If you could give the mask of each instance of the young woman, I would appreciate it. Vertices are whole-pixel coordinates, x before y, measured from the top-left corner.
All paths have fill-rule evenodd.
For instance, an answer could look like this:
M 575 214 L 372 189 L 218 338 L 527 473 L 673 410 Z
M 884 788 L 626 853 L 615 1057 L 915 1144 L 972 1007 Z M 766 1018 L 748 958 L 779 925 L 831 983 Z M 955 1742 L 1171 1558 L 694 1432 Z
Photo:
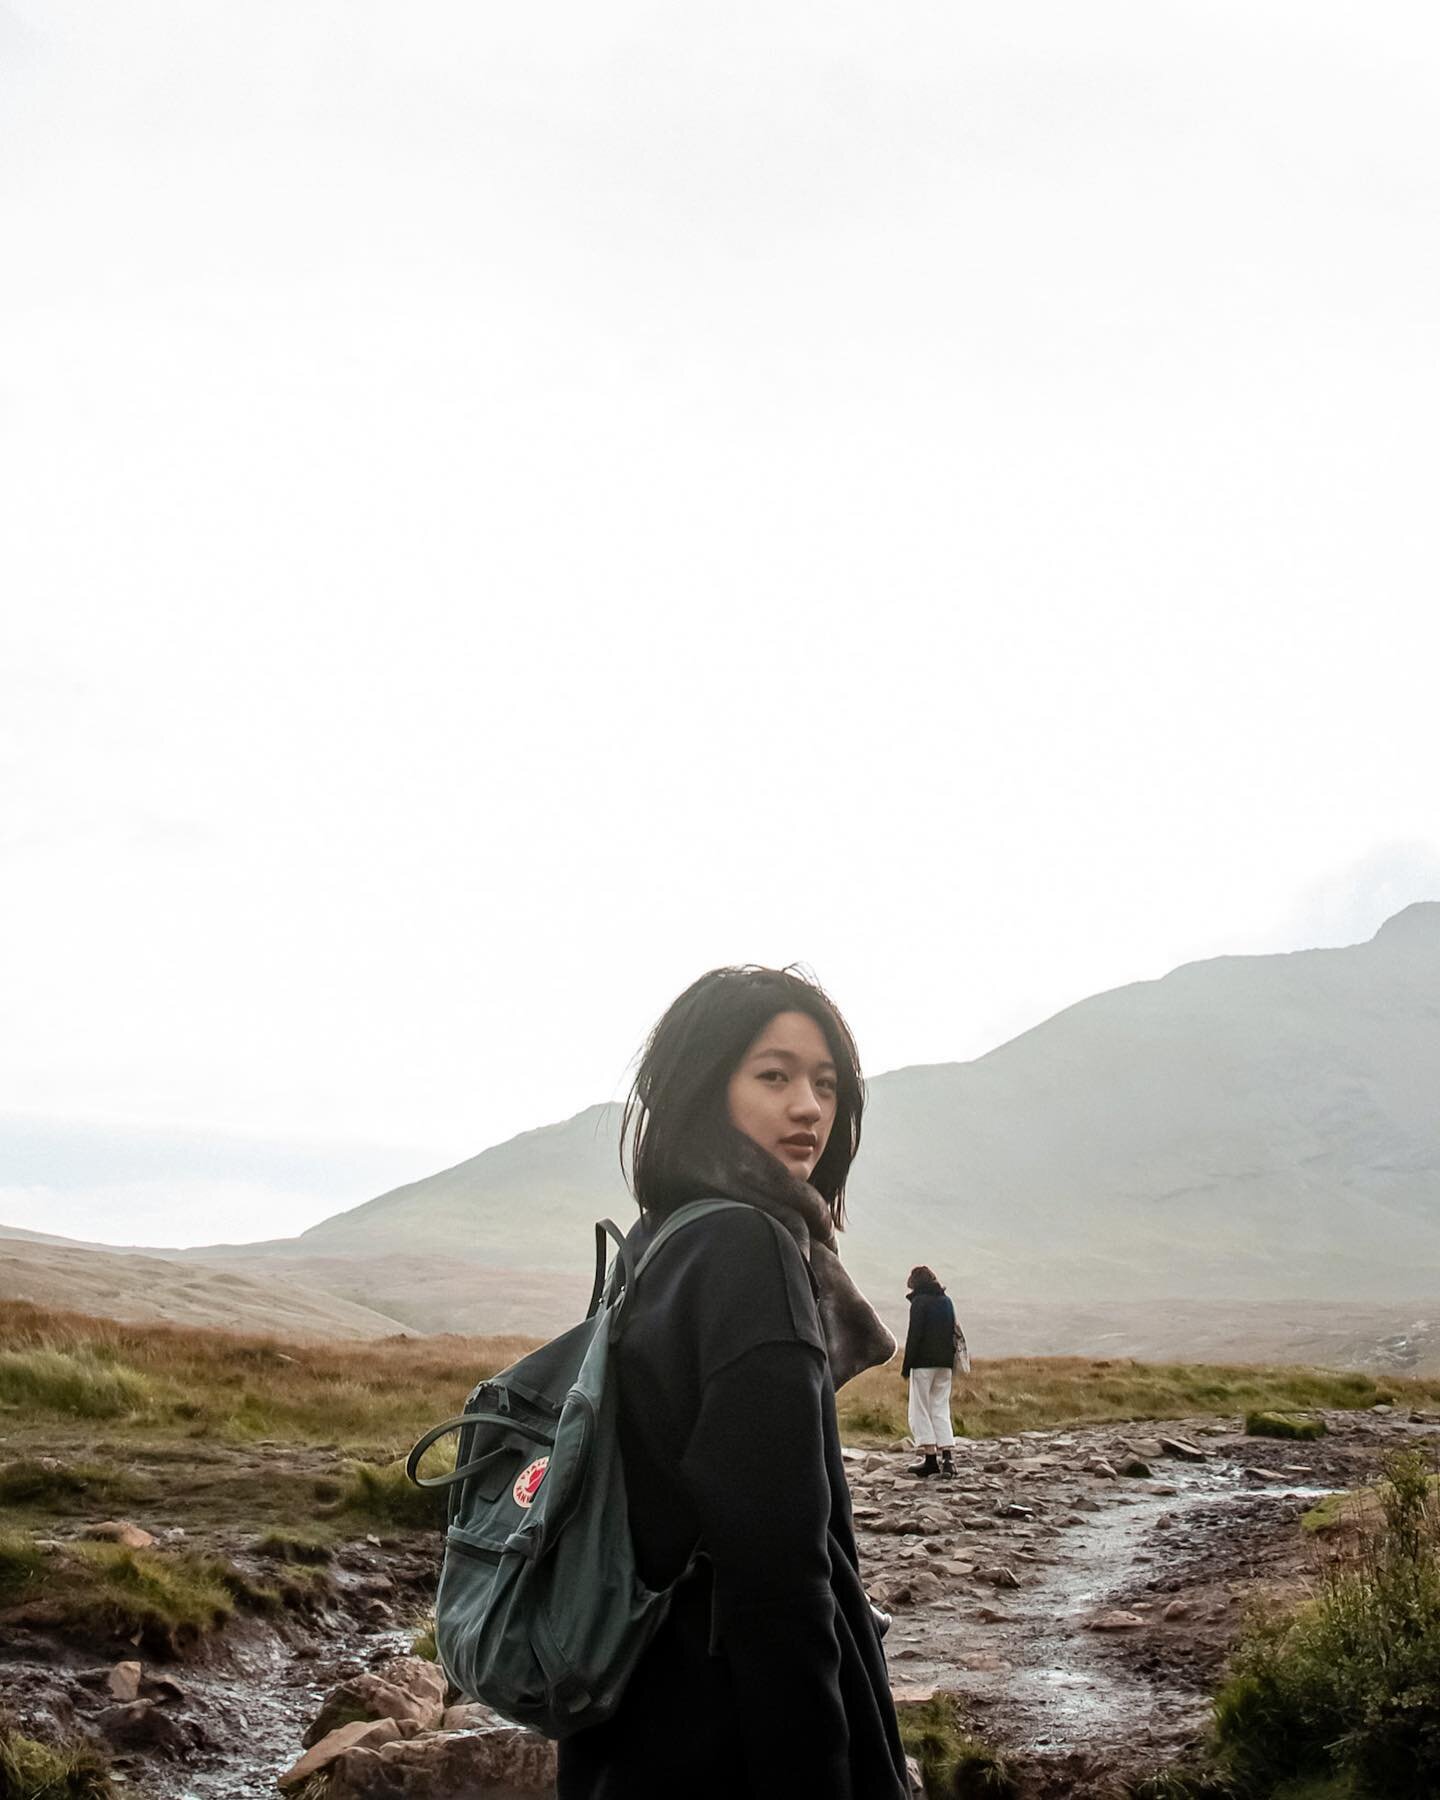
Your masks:
M 699 1545 L 701 1556 L 610 1720 L 560 1743 L 558 1800 L 907 1800 L 908 1786 L 876 1618 L 862 1588 L 836 1419 L 835 1386 L 893 1354 L 894 1341 L 843 1271 L 834 1247 L 847 1174 L 859 1143 L 863 1092 L 855 1045 L 844 1021 L 819 986 L 790 971 L 746 967 L 712 970 L 679 996 L 651 1033 L 626 1110 L 621 1148 L 642 1217 L 631 1238 L 641 1247 L 668 1213 L 695 1198 L 727 1197 L 748 1203 L 689 1223 L 659 1250 L 629 1301 L 616 1372 L 632 1534 L 643 1578 L 658 1588 L 676 1582 Z
M 953 1365 L 956 1354 L 956 1322 L 953 1304 L 931 1268 L 921 1265 L 913 1268 L 908 1277 L 910 1316 L 901 1374 L 909 1379 L 909 1422 L 911 1436 L 923 1460 L 908 1471 L 918 1477 L 954 1477 L 953 1447 L 954 1436 L 950 1413 Z

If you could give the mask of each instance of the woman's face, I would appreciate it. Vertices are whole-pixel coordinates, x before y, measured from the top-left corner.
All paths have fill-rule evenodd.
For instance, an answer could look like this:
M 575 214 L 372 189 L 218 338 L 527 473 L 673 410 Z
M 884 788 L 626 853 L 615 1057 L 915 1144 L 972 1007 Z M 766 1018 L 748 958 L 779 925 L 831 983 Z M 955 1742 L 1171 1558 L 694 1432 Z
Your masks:
M 823 1031 L 810 1016 L 797 1012 L 782 1012 L 771 1019 L 746 1050 L 726 1087 L 730 1122 L 802 1180 L 808 1178 L 823 1153 L 835 1121 L 838 1090 L 836 1067 Z

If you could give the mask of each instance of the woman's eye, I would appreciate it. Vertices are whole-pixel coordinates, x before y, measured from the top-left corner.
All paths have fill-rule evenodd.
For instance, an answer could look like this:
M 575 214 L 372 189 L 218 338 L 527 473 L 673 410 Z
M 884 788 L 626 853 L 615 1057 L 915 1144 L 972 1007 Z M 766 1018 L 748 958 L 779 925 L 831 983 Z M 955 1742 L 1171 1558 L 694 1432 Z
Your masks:
M 760 1077 L 761 1081 L 768 1081 L 772 1079 L 780 1080 L 784 1080 L 784 1071 L 777 1069 L 770 1069 L 761 1072 Z

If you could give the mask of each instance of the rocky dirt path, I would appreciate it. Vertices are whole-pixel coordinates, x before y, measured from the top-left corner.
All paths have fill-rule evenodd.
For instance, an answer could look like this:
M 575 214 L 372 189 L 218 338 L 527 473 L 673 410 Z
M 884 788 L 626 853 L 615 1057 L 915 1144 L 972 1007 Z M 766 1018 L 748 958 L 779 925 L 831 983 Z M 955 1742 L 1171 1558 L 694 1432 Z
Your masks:
M 864 1572 L 875 1600 L 895 1613 L 886 1646 L 897 1698 L 947 1689 L 965 1695 L 976 1729 L 998 1748 L 1017 1753 L 1039 1792 L 1081 1794 L 1162 1765 L 1203 1727 L 1210 1690 L 1251 1601 L 1263 1592 L 1299 1590 L 1313 1569 L 1314 1549 L 1299 1528 L 1299 1517 L 1324 1494 L 1372 1480 L 1387 1450 L 1418 1441 L 1440 1446 L 1439 1421 L 1384 1412 L 1324 1414 L 1331 1435 L 1313 1444 L 1246 1438 L 1238 1421 L 1192 1420 L 1039 1432 L 957 1445 L 954 1481 L 910 1479 L 911 1454 L 847 1451 Z
M 1440 1416 L 1325 1413 L 1330 1435 L 1314 1444 L 1244 1438 L 1238 1420 L 1090 1427 L 960 1443 L 953 1482 L 909 1478 L 912 1452 L 846 1450 L 865 1577 L 875 1599 L 895 1614 L 886 1645 L 897 1698 L 959 1692 L 979 1734 L 1020 1762 L 1029 1795 L 1113 1795 L 1117 1782 L 1166 1763 L 1204 1724 L 1208 1695 L 1249 1605 L 1260 1596 L 1299 1590 L 1312 1572 L 1314 1551 L 1298 1518 L 1321 1495 L 1374 1480 L 1387 1450 L 1422 1441 L 1440 1453 Z M 259 1800 L 298 1753 L 300 1736 L 328 1688 L 403 1651 L 433 1592 L 439 1539 L 372 1537 L 337 1546 L 328 1601 L 318 1616 L 239 1621 L 202 1653 L 168 1667 L 181 1695 L 156 1709 L 157 1738 L 122 1748 L 123 1765 L 147 1800 Z M 104 1704 L 106 1663 L 137 1652 L 122 1643 L 61 1644 L 42 1631 L 0 1632 L 0 1700 L 28 1721 L 88 1727 Z M 269 1449 L 255 1446 L 195 1469 L 182 1495 L 171 1483 L 147 1524 L 190 1545 L 246 1556 L 233 1527 L 195 1517 L 221 1488 L 262 1472 Z

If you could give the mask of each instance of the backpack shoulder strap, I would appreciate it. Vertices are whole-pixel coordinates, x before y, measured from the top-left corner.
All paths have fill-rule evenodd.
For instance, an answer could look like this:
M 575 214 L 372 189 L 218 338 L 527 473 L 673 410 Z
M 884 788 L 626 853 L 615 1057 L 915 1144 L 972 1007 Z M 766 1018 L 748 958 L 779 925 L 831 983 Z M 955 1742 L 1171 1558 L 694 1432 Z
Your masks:
M 663 1244 L 686 1226 L 719 1211 L 736 1209 L 755 1210 L 743 1202 L 718 1197 L 688 1203 L 667 1215 L 643 1254 L 634 1272 L 637 1280 Z

